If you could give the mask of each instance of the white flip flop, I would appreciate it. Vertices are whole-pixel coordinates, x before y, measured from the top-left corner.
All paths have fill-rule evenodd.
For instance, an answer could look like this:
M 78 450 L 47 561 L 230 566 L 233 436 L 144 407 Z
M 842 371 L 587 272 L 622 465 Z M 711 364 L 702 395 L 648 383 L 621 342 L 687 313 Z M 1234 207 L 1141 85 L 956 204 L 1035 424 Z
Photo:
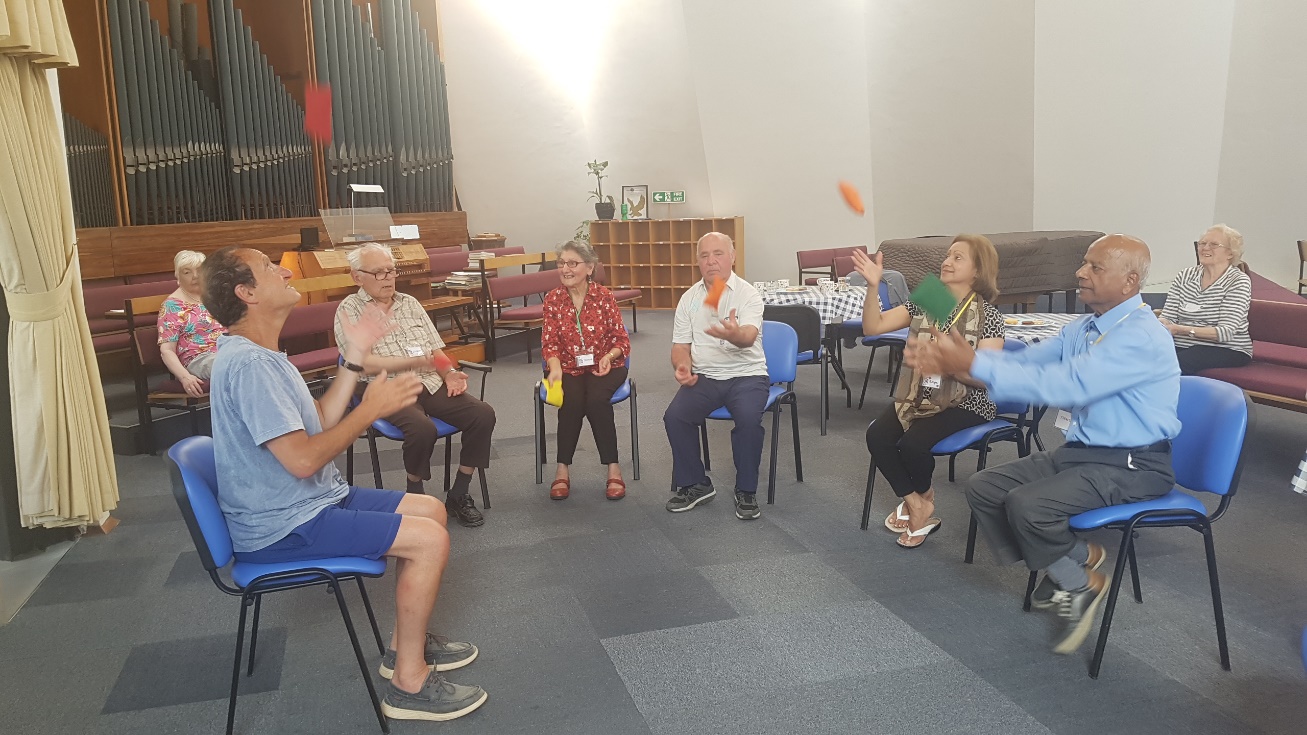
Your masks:
M 900 534 L 904 532 L 909 516 L 906 511 L 904 502 L 900 502 L 892 513 L 886 517 L 885 523 L 885 527 L 892 532 Z M 900 521 L 904 524 L 904 527 L 896 527 L 890 523 L 895 520 Z
M 921 528 L 914 531 L 904 531 L 909 539 L 916 538 L 922 538 L 922 541 L 915 544 L 904 544 L 901 538 L 895 541 L 898 546 L 905 549 L 916 549 L 923 545 L 926 537 L 938 530 L 942 525 L 942 521 L 938 518 L 930 518 L 927 523 Z

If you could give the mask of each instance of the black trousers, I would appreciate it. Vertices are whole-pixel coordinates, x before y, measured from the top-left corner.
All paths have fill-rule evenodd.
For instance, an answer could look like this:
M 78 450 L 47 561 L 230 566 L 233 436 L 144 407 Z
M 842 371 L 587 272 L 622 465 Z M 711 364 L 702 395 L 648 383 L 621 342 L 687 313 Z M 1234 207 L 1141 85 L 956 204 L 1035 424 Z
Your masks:
M 1213 345 L 1198 345 L 1184 348 L 1176 347 L 1177 358 L 1183 375 L 1196 375 L 1202 371 L 1213 368 L 1232 367 L 1243 367 L 1251 361 L 1251 356 L 1239 351 Z
M 431 459 L 438 434 L 430 418 L 437 418 L 461 430 L 460 465 L 477 468 L 489 467 L 492 434 L 496 424 L 496 415 L 493 407 L 467 392 L 453 397 L 448 396 L 447 386 L 442 384 L 435 394 L 424 388 L 419 394 L 416 403 L 385 418 L 403 432 L 402 452 L 405 469 L 408 474 L 427 480 L 431 478 Z M 362 395 L 366 385 L 360 384 L 357 395 Z
M 906 433 L 895 412 L 895 407 L 892 403 L 867 429 L 866 436 L 867 447 L 881 473 L 886 479 L 897 496 L 902 498 L 912 493 L 924 493 L 930 489 L 936 462 L 931 450 L 939 441 L 961 430 L 986 423 L 986 419 L 969 410 L 955 407 L 947 409 L 933 416 L 914 420 Z
M 576 376 L 562 373 L 563 401 L 558 412 L 558 444 L 557 463 L 571 466 L 579 438 L 583 420 L 588 419 L 600 458 L 600 462 L 605 465 L 618 463 L 618 449 L 612 397 L 628 376 L 628 367 L 613 367 L 605 376 L 597 376 L 589 372 Z

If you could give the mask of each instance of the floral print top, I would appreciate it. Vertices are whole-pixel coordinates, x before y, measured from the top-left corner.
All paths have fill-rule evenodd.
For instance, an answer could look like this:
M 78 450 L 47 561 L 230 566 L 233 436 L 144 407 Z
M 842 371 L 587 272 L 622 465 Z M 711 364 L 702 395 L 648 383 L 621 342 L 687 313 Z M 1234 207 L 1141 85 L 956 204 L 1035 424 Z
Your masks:
M 621 367 L 630 353 L 630 340 L 619 310 L 611 291 L 603 285 L 591 282 L 588 287 L 579 317 L 567 287 L 559 286 L 546 294 L 543 305 L 542 348 L 542 362 L 557 356 L 564 373 L 578 375 L 593 371 L 595 367 L 579 367 L 576 363 L 576 355 L 593 354 L 596 368 L 600 358 L 615 347 L 621 350 L 622 355 L 612 361 L 612 367 Z
M 178 356 L 183 366 L 189 365 L 195 358 L 203 354 L 217 349 L 217 337 L 226 333 L 226 329 L 209 313 L 202 303 L 188 303 L 172 296 L 164 302 L 158 315 L 158 343 L 175 342 Z

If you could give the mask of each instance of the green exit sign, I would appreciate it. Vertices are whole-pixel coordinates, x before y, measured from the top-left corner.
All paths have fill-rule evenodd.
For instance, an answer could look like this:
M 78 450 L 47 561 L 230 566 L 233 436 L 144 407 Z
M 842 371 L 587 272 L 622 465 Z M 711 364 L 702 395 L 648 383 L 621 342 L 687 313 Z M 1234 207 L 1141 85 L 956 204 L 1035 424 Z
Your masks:
M 652 193 L 652 202 L 665 204 L 678 203 L 685 203 L 685 192 L 683 191 L 656 191 Z

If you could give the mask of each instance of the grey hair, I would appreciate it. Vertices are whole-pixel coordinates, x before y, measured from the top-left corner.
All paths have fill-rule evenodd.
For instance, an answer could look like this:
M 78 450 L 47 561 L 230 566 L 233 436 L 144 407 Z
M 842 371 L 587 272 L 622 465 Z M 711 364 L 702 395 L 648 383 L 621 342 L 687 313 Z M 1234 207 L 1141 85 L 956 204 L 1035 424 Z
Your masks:
M 174 256 L 174 275 L 178 274 L 182 268 L 189 267 L 198 267 L 203 264 L 206 256 L 202 253 L 189 250 L 181 250 Z
M 591 245 L 583 241 L 576 240 L 572 240 L 559 244 L 555 249 L 556 255 L 561 256 L 565 251 L 570 250 L 574 252 L 588 265 L 594 265 L 598 263 L 599 259 L 595 251 Z
M 1224 224 L 1216 224 L 1209 228 L 1208 231 L 1220 231 L 1225 238 L 1226 244 L 1232 255 L 1231 265 L 1236 266 L 1241 263 L 1244 249 L 1244 243 L 1243 236 L 1236 230 Z
M 1151 255 L 1147 250 L 1132 253 L 1123 250 L 1118 252 L 1121 266 L 1127 273 L 1137 273 L 1140 290 L 1147 281 L 1151 264 Z
M 347 252 L 346 257 L 351 269 L 355 271 L 362 270 L 362 258 L 365 252 L 378 252 L 383 254 L 390 259 L 392 266 L 394 263 L 394 256 L 392 251 L 386 247 L 374 242 L 369 242 Z
M 712 238 L 721 238 L 727 241 L 732 251 L 734 251 L 734 244 L 733 239 L 723 233 L 714 231 L 705 234 L 696 242 L 696 253 L 700 247 L 701 248 L 705 240 Z

